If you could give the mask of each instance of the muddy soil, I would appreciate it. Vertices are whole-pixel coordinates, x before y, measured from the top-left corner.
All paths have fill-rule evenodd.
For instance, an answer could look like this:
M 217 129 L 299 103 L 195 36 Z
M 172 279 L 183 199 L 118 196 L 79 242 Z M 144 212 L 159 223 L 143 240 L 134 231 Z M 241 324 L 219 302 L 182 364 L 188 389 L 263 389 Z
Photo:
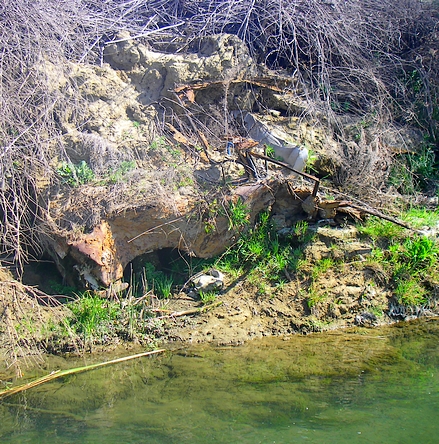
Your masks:
M 199 313 L 186 316 L 178 316 L 182 313 L 207 306 L 184 293 L 167 302 L 165 309 L 172 313 L 167 320 L 168 339 L 193 343 L 209 342 L 219 345 L 237 345 L 254 338 L 266 336 L 285 336 L 298 333 L 305 334 L 357 325 L 371 327 L 391 323 L 397 320 L 411 319 L 415 316 L 411 311 L 397 311 L 389 289 L 389 284 L 380 268 L 368 262 L 366 258 L 371 253 L 371 246 L 357 239 L 357 233 L 355 227 L 337 228 L 314 227 L 317 233 L 316 240 L 305 249 L 308 267 L 295 274 L 286 274 L 285 283 L 275 286 L 267 286 L 243 277 L 236 281 L 230 280 L 225 282 L 225 289 L 216 299 L 211 308 Z M 311 278 L 312 266 L 323 258 L 332 258 L 335 265 L 316 276 Z
M 255 338 L 274 336 L 287 338 L 295 334 L 306 334 L 355 326 L 372 327 L 423 316 L 436 316 L 439 312 L 436 308 L 416 311 L 397 305 L 392 295 L 391 283 L 380 265 L 369 260 L 372 246 L 360 238 L 355 226 L 335 227 L 309 226 L 316 234 L 314 240 L 304 249 L 304 260 L 301 269 L 294 272 L 285 273 L 285 280 L 280 284 L 272 285 L 258 281 L 250 275 L 244 275 L 234 281 L 230 275 L 225 275 L 224 287 L 214 301 L 203 303 L 195 293 L 180 293 L 167 300 L 157 300 L 155 312 L 161 327 L 155 341 L 157 346 L 166 346 L 169 342 L 192 343 L 210 343 L 214 345 L 239 345 Z M 42 362 L 41 343 L 44 333 L 51 324 L 58 324 L 69 314 L 68 309 L 58 305 L 35 286 L 21 285 L 2 269 L 0 277 L 0 350 L 2 362 L 9 366 L 20 360 Z M 96 352 L 109 350 L 121 345 L 120 338 L 109 339 L 108 344 L 93 348 Z M 330 259 L 332 266 L 315 273 L 315 265 L 325 258 Z M 128 348 L 137 344 L 126 343 Z

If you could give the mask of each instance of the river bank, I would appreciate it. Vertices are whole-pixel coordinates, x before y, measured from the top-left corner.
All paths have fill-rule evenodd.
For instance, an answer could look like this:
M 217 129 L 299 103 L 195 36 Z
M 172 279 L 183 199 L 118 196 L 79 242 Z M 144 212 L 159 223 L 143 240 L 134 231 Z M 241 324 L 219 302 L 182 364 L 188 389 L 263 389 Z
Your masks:
M 3 268 L 0 281 L 1 299 L 0 347 L 3 363 L 18 375 L 27 367 L 42 363 L 44 353 L 82 355 L 125 347 L 128 351 L 139 346 L 145 348 L 166 347 L 169 343 L 186 344 L 209 343 L 218 346 L 241 345 L 253 339 L 273 336 L 283 338 L 351 327 L 373 327 L 439 315 L 435 241 L 424 235 L 415 235 L 386 221 L 374 219 L 368 225 L 324 226 L 320 224 L 310 225 L 294 238 L 302 236 L 304 241 L 300 250 L 295 243 L 295 262 L 284 266 L 276 276 L 270 247 L 259 257 L 250 257 L 247 263 L 239 256 L 240 267 L 226 257 L 209 265 L 219 267 L 224 277 L 222 288 L 202 294 L 189 286 L 175 287 L 165 299 L 146 287 L 144 293 L 134 293 L 134 286 L 110 297 L 105 293 L 79 293 L 69 296 L 44 293 L 38 286 L 19 284 Z M 408 256 L 415 241 L 425 248 L 430 245 L 430 255 L 418 259 L 411 272 L 407 266 Z M 276 247 L 279 254 L 291 247 L 291 238 Z M 412 287 L 402 286 L 399 276 L 401 263 L 404 267 L 404 284 L 411 281 Z M 431 216 L 431 235 L 435 238 L 438 221 Z M 246 245 L 259 233 L 256 229 L 250 238 L 245 238 Z M 388 249 L 378 248 L 385 236 Z M 46 274 L 38 281 L 47 283 L 50 275 Z M 272 244 L 276 240 L 272 231 L 268 231 Z M 239 250 L 244 254 L 242 245 L 237 245 L 231 251 Z M 164 273 L 155 271 L 155 277 L 165 278 Z M 419 281 L 420 270 L 424 273 Z

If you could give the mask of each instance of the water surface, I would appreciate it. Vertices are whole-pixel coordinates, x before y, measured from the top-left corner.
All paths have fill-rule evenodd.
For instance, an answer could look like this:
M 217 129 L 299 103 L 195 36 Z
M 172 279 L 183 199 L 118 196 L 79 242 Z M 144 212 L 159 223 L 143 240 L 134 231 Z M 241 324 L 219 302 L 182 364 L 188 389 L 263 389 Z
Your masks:
M 249 342 L 246 346 L 231 348 L 194 347 L 174 350 L 166 353 L 63 378 L 0 401 L 0 442 L 5 443 L 310 443 L 437 443 L 439 433 L 439 320 L 425 320 L 411 324 L 376 330 L 361 329 L 308 336 L 293 336 L 289 341 L 273 338 Z M 78 362 L 71 362 L 73 368 Z

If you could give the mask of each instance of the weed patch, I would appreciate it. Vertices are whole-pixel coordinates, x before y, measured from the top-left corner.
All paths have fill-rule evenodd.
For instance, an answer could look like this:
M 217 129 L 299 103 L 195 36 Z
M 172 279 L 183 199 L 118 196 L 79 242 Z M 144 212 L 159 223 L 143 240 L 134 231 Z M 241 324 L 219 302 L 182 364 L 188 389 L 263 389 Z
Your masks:
M 71 186 L 77 186 L 85 184 L 90 182 L 94 180 L 95 176 L 92 170 L 85 161 L 80 161 L 77 165 L 67 162 L 62 162 L 59 166 L 57 170 L 57 174 L 61 177 L 63 182 Z
M 359 228 L 360 232 L 374 241 L 376 245 L 368 261 L 368 266 L 374 265 L 384 271 L 393 286 L 395 298 L 400 305 L 407 306 L 422 306 L 428 303 L 428 292 L 426 286 L 429 281 L 434 281 L 437 273 L 439 258 L 439 245 L 436 239 L 417 234 L 409 235 L 406 230 L 393 224 L 371 217 L 364 226 Z M 412 208 L 402 215 L 401 218 L 411 223 L 415 227 L 433 227 L 437 225 L 439 216 L 438 211 L 429 211 L 423 208 Z
M 83 340 L 84 344 L 90 345 L 94 343 L 101 343 L 105 342 L 105 337 L 111 334 L 114 322 L 120 315 L 120 309 L 117 303 L 102 298 L 90 292 L 86 292 L 78 297 L 78 299 L 66 305 L 72 311 L 72 316 L 67 321 L 72 331 L 78 335 Z

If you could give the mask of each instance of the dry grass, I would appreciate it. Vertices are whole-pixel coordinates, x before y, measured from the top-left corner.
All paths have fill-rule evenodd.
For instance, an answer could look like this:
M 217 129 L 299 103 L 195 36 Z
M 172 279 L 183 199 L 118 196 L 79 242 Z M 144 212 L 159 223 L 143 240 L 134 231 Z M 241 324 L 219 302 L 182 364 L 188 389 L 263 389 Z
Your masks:
M 59 323 L 64 315 L 64 311 L 54 297 L 49 296 L 33 287 L 24 285 L 16 281 L 6 269 L 0 267 L 0 355 L 6 369 L 13 369 L 17 376 L 21 376 L 23 368 L 34 366 L 43 362 L 43 348 L 41 344 L 42 339 L 48 337 L 49 325 Z
M 437 21 L 437 3 L 418 0 L 395 0 L 389 3 L 378 0 L 335 0 L 328 2 L 317 0 L 234 0 L 227 2 L 216 0 L 197 0 L 190 2 L 155 0 L 148 2 L 141 0 L 121 1 L 79 0 L 51 1 L 1 0 L 0 5 L 0 234 L 1 240 L 0 253 L 14 261 L 20 270 L 30 254 L 38 253 L 39 244 L 36 226 L 42 201 L 37 184 L 40 177 L 54 181 L 52 158 L 67 159 L 59 117 L 69 114 L 70 124 L 79 128 L 84 124 L 84 99 L 78 92 L 76 82 L 70 82 L 66 61 L 101 64 L 105 46 L 116 40 L 119 31 L 129 31 L 134 37 L 155 47 L 175 49 L 175 42 L 187 41 L 187 49 L 202 36 L 225 32 L 235 34 L 246 42 L 252 55 L 269 67 L 283 68 L 296 78 L 309 102 L 308 113 L 324 113 L 343 142 L 346 138 L 339 120 L 342 114 L 375 113 L 377 123 L 384 122 L 403 115 L 402 107 L 409 97 L 401 76 L 404 71 L 403 57 L 406 52 L 415 50 L 424 37 L 433 29 Z M 220 140 L 219 127 L 227 132 L 227 119 L 224 115 L 224 104 L 213 110 L 201 109 L 197 121 L 211 139 Z M 41 68 L 47 59 L 60 68 L 67 80 L 65 92 L 51 87 L 51 76 Z M 95 145 L 95 155 L 108 151 L 103 140 L 90 140 L 83 142 Z M 428 84 L 428 71 L 419 69 L 420 76 L 426 91 Z M 214 119 L 207 123 L 203 116 L 209 113 Z M 410 70 L 415 68 L 415 58 L 412 53 Z M 349 167 L 351 154 L 347 154 L 345 165 Z M 431 93 L 425 100 L 433 101 L 435 96 Z M 373 168 L 376 163 L 375 159 L 370 159 Z

